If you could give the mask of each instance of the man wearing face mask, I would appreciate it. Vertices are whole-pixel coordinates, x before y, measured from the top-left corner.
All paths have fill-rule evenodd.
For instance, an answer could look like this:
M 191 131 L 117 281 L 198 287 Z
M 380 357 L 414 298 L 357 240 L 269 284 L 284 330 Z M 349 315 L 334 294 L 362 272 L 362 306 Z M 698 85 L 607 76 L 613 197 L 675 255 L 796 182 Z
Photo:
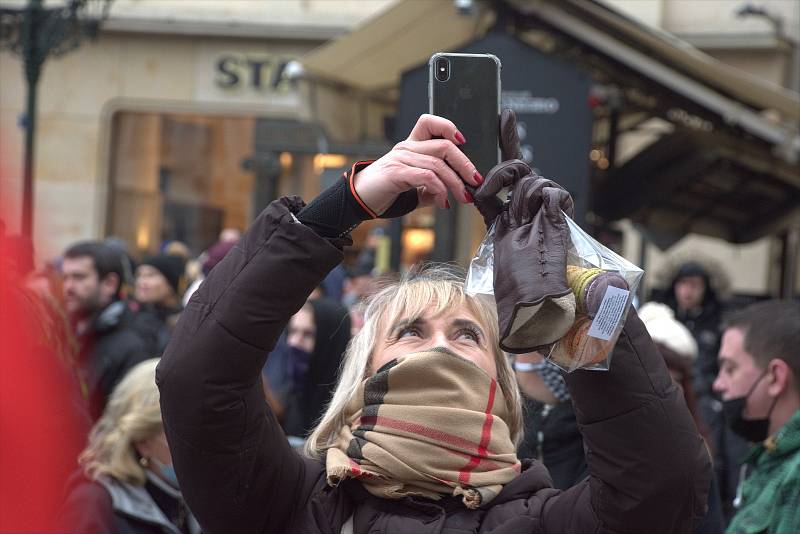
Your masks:
M 800 420 L 800 305 L 794 302 L 774 300 L 753 305 L 731 316 L 726 324 L 719 355 L 720 371 L 713 385 L 715 391 L 721 395 L 727 423 L 733 431 L 756 445 L 745 460 L 734 506 L 737 511 L 726 532 L 730 534 L 755 533 L 786 534 L 800 532 Z

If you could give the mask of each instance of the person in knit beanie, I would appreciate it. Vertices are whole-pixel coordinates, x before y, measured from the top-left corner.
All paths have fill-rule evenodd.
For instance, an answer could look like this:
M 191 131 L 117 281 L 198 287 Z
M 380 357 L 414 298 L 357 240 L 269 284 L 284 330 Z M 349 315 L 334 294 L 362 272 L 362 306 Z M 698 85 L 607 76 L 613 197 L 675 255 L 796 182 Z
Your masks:
M 179 301 L 179 297 L 182 292 L 182 281 L 184 269 L 184 262 L 179 256 L 163 255 L 148 256 L 141 262 L 136 271 L 136 286 L 135 291 L 137 300 L 142 303 L 150 303 L 173 308 Z
M 154 338 L 160 354 L 166 346 L 182 309 L 181 297 L 184 287 L 184 260 L 177 256 L 161 254 L 145 258 L 136 269 L 135 292 L 135 300 L 139 307 L 139 318 L 137 322 L 142 330 L 146 331 Z

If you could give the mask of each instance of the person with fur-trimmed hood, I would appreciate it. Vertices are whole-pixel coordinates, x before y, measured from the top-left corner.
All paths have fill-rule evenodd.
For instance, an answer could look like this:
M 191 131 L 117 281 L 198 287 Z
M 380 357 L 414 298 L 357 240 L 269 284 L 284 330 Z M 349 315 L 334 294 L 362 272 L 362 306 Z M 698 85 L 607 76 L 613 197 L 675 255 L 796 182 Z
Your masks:
M 710 394 L 712 384 L 718 372 L 716 358 L 719 346 L 722 307 L 707 268 L 697 262 L 686 262 L 679 267 L 665 295 L 664 303 L 672 308 L 676 319 L 689 329 L 698 345 L 698 357 L 694 363 L 694 390 L 700 395 Z
M 723 309 L 709 266 L 696 261 L 688 261 L 679 266 L 664 297 L 664 301 L 674 312 L 675 318 L 690 331 L 698 346 L 698 355 L 693 364 L 693 385 L 701 417 L 710 429 L 715 457 L 714 464 L 719 483 L 724 516 L 729 520 L 733 513 L 732 504 L 738 482 L 740 464 L 748 449 L 748 444 L 733 433 L 726 427 L 722 413 L 720 400 L 712 390 L 712 385 L 719 371 L 717 356 L 719 350 Z

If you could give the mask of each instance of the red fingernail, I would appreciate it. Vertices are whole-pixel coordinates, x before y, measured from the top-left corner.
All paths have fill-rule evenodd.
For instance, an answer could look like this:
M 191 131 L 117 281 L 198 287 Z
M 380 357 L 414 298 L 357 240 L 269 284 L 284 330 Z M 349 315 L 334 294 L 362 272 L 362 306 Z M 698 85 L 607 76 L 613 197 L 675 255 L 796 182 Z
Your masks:
M 456 141 L 460 144 L 464 144 L 466 141 L 463 135 L 458 131 L 456 131 L 455 136 Z
M 476 170 L 473 177 L 480 186 L 484 181 L 484 179 L 482 175 Z
M 445 202 L 445 206 L 447 210 L 451 209 L 451 207 L 449 201 L 450 200 L 446 200 Z
M 475 200 L 470 192 L 465 190 L 465 198 L 467 202 L 467 203 L 471 203 Z

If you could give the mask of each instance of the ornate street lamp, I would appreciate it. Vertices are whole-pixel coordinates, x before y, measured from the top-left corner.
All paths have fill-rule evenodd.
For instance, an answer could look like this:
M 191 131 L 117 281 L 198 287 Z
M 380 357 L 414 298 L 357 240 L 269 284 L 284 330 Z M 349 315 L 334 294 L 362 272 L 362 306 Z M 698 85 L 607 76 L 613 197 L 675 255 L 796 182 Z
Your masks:
M 101 22 L 107 18 L 111 0 L 69 0 L 58 2 L 49 2 L 47 7 L 42 0 L 29 0 L 24 7 L 0 7 L 0 46 L 20 56 L 23 60 L 27 87 L 27 102 L 24 120 L 25 131 L 23 200 L 22 211 L 22 234 L 28 237 L 33 236 L 33 179 L 34 139 L 36 124 L 36 105 L 37 87 L 43 65 L 48 56 L 60 56 L 76 48 L 84 37 L 96 38 Z

